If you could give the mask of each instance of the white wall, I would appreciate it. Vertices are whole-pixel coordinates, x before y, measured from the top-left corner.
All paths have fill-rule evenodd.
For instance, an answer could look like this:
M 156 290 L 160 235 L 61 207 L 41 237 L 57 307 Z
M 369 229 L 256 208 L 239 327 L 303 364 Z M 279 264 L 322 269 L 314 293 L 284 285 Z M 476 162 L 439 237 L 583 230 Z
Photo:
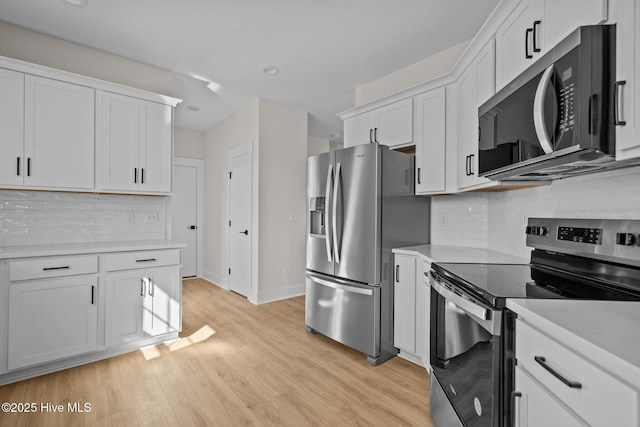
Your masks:
M 0 21 L 0 55 L 96 78 L 136 88 L 171 96 L 174 90 L 172 73 L 162 69 L 93 49 L 8 24 Z
M 259 247 L 259 300 L 271 299 L 270 295 L 278 296 L 278 291 L 286 293 L 288 288 L 293 294 L 304 293 L 304 287 L 306 235 L 306 182 L 307 134 L 307 112 L 261 99 L 260 105 L 259 140 L 260 165 L 259 178 L 259 220 L 260 224 Z
M 356 87 L 355 94 L 355 106 L 363 105 L 383 97 L 420 84 L 448 73 L 451 71 L 470 42 L 471 41 L 465 41 L 425 59 L 404 68 L 398 70 L 378 79 Z
M 311 136 L 308 136 L 307 155 L 308 157 L 327 152 L 331 151 L 331 145 L 329 139 L 324 139 Z
M 198 159 L 204 159 L 205 153 L 205 139 L 204 132 L 197 131 L 176 127 L 174 130 L 174 156 Z

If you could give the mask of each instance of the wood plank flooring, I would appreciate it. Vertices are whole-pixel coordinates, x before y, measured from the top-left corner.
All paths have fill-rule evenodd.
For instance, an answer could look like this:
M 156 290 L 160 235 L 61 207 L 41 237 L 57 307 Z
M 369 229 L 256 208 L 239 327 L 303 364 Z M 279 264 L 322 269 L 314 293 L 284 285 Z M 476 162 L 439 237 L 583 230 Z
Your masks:
M 223 290 L 200 279 L 183 281 L 183 331 L 179 341 L 0 387 L 0 402 L 37 403 L 37 413 L 0 413 L 0 426 L 213 426 L 432 426 L 428 405 L 428 375 L 425 369 L 397 357 L 376 367 L 369 365 L 364 355 L 320 335 L 310 335 L 304 329 L 304 297 L 255 306 L 239 295 Z M 67 409 L 69 403 L 91 404 L 90 412 L 70 413 Z M 41 405 L 64 405 L 65 411 L 58 413 L 43 411 Z

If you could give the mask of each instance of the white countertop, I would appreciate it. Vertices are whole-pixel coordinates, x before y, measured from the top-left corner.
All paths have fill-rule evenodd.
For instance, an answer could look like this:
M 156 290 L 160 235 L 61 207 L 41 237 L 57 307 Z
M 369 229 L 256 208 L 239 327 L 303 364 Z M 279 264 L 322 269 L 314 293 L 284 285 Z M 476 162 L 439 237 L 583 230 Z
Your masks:
M 0 259 L 4 259 L 45 256 L 75 255 L 80 254 L 131 251 L 182 248 L 188 246 L 184 243 L 171 241 L 172 240 L 150 240 L 146 241 L 129 241 L 115 242 L 66 244 L 44 245 L 14 246 L 0 247 Z
M 419 256 L 428 262 L 447 262 L 470 263 L 495 263 L 518 264 L 528 264 L 529 260 L 500 252 L 481 248 L 473 248 L 453 246 L 429 244 L 425 245 L 397 248 L 392 250 L 393 253 L 408 255 Z
M 640 389 L 640 302 L 567 300 L 509 299 L 506 307 L 518 314 L 518 317 L 535 326 L 576 352 L 604 367 L 620 378 Z

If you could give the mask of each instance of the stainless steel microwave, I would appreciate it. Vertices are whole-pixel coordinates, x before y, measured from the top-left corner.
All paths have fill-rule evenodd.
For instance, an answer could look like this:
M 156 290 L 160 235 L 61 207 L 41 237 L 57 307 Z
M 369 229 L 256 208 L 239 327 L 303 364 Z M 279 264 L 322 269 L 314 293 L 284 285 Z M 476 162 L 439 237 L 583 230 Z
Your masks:
M 597 25 L 580 27 L 543 56 L 528 69 L 479 107 L 479 140 L 478 163 L 479 175 L 498 180 L 544 180 L 560 178 L 606 168 L 615 158 L 615 125 L 620 124 L 617 120 L 617 86 L 623 82 L 615 83 L 615 25 Z

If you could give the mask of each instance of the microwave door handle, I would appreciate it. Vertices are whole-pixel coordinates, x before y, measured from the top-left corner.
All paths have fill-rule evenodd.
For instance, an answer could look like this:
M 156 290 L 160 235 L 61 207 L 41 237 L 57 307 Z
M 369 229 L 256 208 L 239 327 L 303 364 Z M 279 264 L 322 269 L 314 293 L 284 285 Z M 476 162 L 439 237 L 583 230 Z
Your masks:
M 551 83 L 552 75 L 553 77 L 554 66 L 550 65 L 543 73 L 535 93 L 534 102 L 533 115 L 535 131 L 541 147 L 545 154 L 553 153 L 553 147 L 548 134 L 546 123 L 544 117 L 544 107 L 546 95 L 546 90 Z
M 332 222 L 329 217 L 330 207 L 331 206 L 330 202 L 332 193 L 333 181 L 333 164 L 330 164 L 328 168 L 327 178 L 326 182 L 325 199 L 326 227 L 325 225 L 325 240 L 327 256 L 328 262 L 333 262 L 332 253 L 332 236 L 331 234 Z
M 333 195 L 332 217 L 333 225 L 333 242 L 335 262 L 340 263 L 339 233 L 338 230 L 339 226 L 338 219 L 338 201 L 339 191 L 341 183 L 340 177 L 341 173 L 341 163 L 337 162 L 336 171 L 334 176 Z

